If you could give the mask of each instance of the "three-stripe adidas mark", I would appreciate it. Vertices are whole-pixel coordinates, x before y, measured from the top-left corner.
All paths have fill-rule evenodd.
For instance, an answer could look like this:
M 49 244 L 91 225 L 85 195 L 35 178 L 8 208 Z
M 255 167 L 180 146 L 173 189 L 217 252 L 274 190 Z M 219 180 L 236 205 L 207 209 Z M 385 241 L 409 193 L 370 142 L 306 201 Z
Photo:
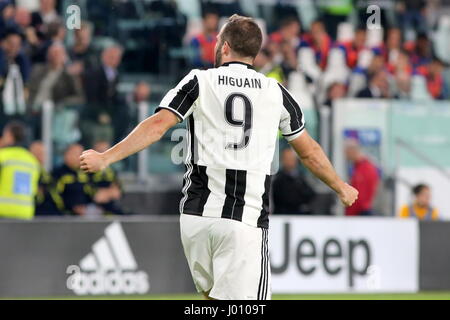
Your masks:
M 67 281 L 67 287 L 77 295 L 116 294 L 143 294 L 148 292 L 150 286 L 146 272 L 138 270 L 138 266 L 121 225 L 119 222 L 114 222 L 105 229 L 105 236 L 101 238 L 93 244 L 91 253 L 89 253 L 80 261 L 79 266 L 69 266 L 66 272 L 72 274 Z

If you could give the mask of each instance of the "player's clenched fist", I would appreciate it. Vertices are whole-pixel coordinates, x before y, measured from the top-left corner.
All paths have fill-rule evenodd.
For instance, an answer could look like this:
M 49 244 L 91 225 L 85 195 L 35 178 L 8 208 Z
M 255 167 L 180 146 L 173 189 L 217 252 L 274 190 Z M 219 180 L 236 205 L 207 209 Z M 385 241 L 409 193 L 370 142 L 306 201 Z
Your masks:
M 104 170 L 108 165 L 102 153 L 97 152 L 93 150 L 86 150 L 88 151 L 84 151 L 80 157 L 80 167 L 83 171 L 87 172 L 92 173 L 98 172 Z
M 347 184 L 344 184 L 340 192 L 339 191 L 339 196 L 341 201 L 345 206 L 349 207 L 354 204 L 358 197 L 359 192 L 353 187 Z

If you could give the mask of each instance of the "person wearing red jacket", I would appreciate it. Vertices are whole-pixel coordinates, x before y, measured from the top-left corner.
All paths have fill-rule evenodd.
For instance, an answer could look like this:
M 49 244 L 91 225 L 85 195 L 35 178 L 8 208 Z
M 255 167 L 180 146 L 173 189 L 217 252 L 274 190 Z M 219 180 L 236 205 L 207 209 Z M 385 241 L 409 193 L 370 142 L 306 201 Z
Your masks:
M 375 198 L 379 181 L 379 175 L 376 166 L 364 155 L 357 141 L 353 139 L 349 139 L 346 143 L 345 150 L 346 157 L 353 165 L 352 176 L 351 174 L 350 185 L 359 190 L 359 197 L 354 204 L 346 209 L 346 216 L 369 216 L 373 214 L 373 202 Z
M 213 67 L 215 60 L 214 56 L 215 52 L 215 47 L 217 42 L 218 28 L 220 16 L 217 12 L 210 9 L 209 11 L 205 11 L 203 15 L 203 28 L 202 32 L 194 36 L 190 43 L 190 45 L 194 53 L 192 64 L 193 68 L 205 69 Z

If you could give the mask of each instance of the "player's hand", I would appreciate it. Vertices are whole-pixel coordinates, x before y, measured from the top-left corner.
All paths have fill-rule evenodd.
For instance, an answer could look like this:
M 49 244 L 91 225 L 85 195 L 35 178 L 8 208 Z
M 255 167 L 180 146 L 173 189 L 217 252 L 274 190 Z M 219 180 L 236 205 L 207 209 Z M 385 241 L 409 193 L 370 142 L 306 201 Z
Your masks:
M 344 205 L 344 206 L 349 207 L 354 204 L 358 197 L 359 192 L 353 187 L 345 183 L 338 194 L 341 201 Z
M 108 165 L 108 164 L 103 154 L 95 151 L 93 150 L 86 150 L 88 151 L 84 151 L 80 157 L 80 168 L 85 172 L 89 173 L 93 173 L 101 171 L 105 169 Z

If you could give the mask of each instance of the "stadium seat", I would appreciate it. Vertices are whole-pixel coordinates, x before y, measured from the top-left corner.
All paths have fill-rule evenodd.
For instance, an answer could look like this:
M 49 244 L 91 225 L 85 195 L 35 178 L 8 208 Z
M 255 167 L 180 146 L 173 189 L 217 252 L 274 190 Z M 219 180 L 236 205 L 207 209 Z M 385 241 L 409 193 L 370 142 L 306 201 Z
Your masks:
M 299 70 L 303 72 L 314 81 L 314 82 L 318 80 L 322 73 L 322 71 L 315 61 L 314 51 L 309 47 L 303 47 L 299 49 L 298 54 L 298 62 Z
M 337 37 L 337 41 L 339 42 L 343 42 L 352 41 L 354 38 L 354 28 L 352 24 L 351 23 L 343 22 L 345 23 L 340 23 L 338 26 Z
M 267 33 L 267 24 L 265 20 L 260 18 L 256 18 L 255 20 L 258 25 L 260 28 L 262 32 L 263 36 L 263 46 L 265 46 L 267 42 L 268 38 Z
M 175 0 L 180 11 L 184 14 L 189 18 L 189 20 L 201 17 L 201 10 L 200 6 L 199 1 L 193 0 Z
M 367 69 L 369 66 L 373 58 L 374 54 L 372 50 L 368 49 L 363 49 L 359 54 L 358 59 L 357 66 L 362 69 Z
M 327 88 L 334 82 L 347 83 L 348 78 L 350 74 L 350 70 L 347 66 L 345 60 L 345 55 L 343 51 L 339 48 L 335 48 L 330 51 L 327 68 L 323 74 L 319 88 L 317 93 L 318 97 L 317 98 L 320 103 L 324 102 Z
M 53 121 L 53 127 L 52 134 L 53 140 L 57 147 L 64 149 L 64 147 L 72 143 L 79 141 L 81 137 L 81 133 L 77 126 L 79 119 L 78 112 L 73 108 L 56 108 L 54 112 Z
M 447 63 L 450 63 L 450 57 L 448 53 L 450 48 L 450 16 L 442 16 L 439 20 L 438 24 L 438 28 L 434 36 L 434 49 L 438 58 Z
M 367 47 L 371 48 L 378 47 L 382 44 L 383 40 L 383 36 L 384 32 L 383 28 L 379 28 L 375 29 L 367 29 L 367 38 L 366 43 Z
M 303 73 L 296 71 L 298 72 L 292 72 L 289 76 L 288 82 L 289 84 L 288 89 L 297 100 L 301 102 L 302 108 L 313 109 L 314 107 L 314 102 L 312 94 L 312 90 L 309 87 L 306 81 L 305 77 Z
M 423 76 L 419 75 L 415 75 L 412 77 L 411 86 L 411 98 L 414 100 L 432 100 L 432 98 L 427 89 L 426 80 Z

